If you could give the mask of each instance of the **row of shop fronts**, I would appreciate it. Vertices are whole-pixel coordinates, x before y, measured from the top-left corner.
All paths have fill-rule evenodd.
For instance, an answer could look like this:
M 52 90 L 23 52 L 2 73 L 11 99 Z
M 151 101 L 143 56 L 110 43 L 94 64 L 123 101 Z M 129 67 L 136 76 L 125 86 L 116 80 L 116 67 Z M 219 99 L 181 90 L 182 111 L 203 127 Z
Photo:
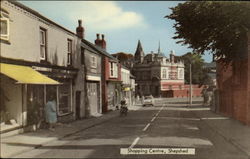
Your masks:
M 119 104 L 123 97 L 121 73 L 121 65 L 118 60 L 106 52 L 106 42 L 103 34 L 101 40 L 98 33 L 94 44 L 84 39 L 84 30 L 81 20 L 78 21 L 78 25 L 76 29 L 76 33 L 72 32 L 20 3 L 15 1 L 1 1 L 1 16 L 4 14 L 7 21 L 5 28 L 8 32 L 8 36 L 2 39 L 2 29 L 0 42 L 1 46 L 0 66 L 1 92 L 1 134 L 8 131 L 13 130 L 24 131 L 24 129 L 37 128 L 42 127 L 45 119 L 44 107 L 51 95 L 56 102 L 56 111 L 59 122 L 68 122 L 93 116 L 98 116 L 116 108 Z M 30 24 L 28 26 L 23 24 Z
M 76 81 L 78 70 L 76 69 L 69 70 L 57 69 L 33 66 L 27 62 L 28 66 L 17 64 L 12 60 L 12 64 L 6 63 L 1 63 L 1 109 L 1 133 L 7 132 L 14 129 L 26 127 L 28 129 L 33 128 L 34 124 L 38 128 L 42 128 L 45 123 L 45 110 L 44 112 L 45 105 L 51 95 L 52 95 L 57 104 L 57 114 L 59 122 L 67 122 L 91 116 L 99 116 L 108 111 L 116 109 L 116 106 L 119 106 L 121 100 L 126 99 L 128 105 L 132 105 L 134 102 L 135 89 L 131 87 L 131 84 L 126 84 L 122 81 L 105 81 L 107 87 L 106 91 L 102 91 L 101 86 L 104 82 L 99 78 L 95 78 L 87 75 L 86 82 L 82 81 L 82 85 L 85 85 L 86 89 L 86 97 L 85 94 L 85 90 L 79 89 L 79 85 Z M 107 97 L 107 111 L 103 111 L 104 103 L 102 103 L 102 96 L 103 92 Z M 14 71 L 10 71 L 10 69 L 19 71 L 19 75 Z M 1 59 L 2 62 L 6 62 L 6 60 Z M 134 79 L 128 78 L 134 81 Z
M 13 129 L 29 126 L 40 123 L 39 125 L 43 124 L 45 120 L 45 116 L 44 107 L 48 100 L 48 96 L 52 95 L 57 104 L 57 112 L 58 120 L 61 122 L 72 120 L 74 120 L 76 114 L 74 114 L 74 89 L 73 82 L 76 70 L 71 71 L 66 70 L 71 73 L 64 74 L 65 70 L 61 69 L 56 69 L 33 66 L 30 66 L 15 64 L 12 59 L 12 63 L 2 63 L 7 61 L 1 58 L 1 72 L 0 76 L 1 82 L 1 133 L 7 132 Z M 35 69 L 41 68 L 48 71 L 39 71 Z

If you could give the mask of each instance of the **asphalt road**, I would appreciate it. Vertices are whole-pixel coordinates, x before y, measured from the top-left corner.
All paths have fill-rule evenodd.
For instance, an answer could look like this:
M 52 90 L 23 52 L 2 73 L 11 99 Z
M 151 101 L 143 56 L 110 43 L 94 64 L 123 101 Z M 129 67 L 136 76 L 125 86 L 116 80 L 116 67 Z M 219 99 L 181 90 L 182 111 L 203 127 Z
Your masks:
M 34 158 L 148 158 L 195 159 L 247 159 L 247 156 L 240 150 L 211 129 L 208 125 L 197 117 L 193 111 L 188 110 L 186 103 L 172 103 L 165 104 L 165 101 L 159 101 L 155 107 L 143 107 L 142 109 L 134 111 L 129 111 L 128 116 L 124 117 L 120 117 L 118 116 L 109 121 L 65 138 L 50 143 L 37 149 L 31 151 L 18 156 L 18 158 L 24 157 L 27 158 L 31 157 Z M 120 148 L 168 148 L 195 148 L 195 155 L 168 154 L 134 154 L 124 155 L 120 154 Z M 202 109 L 204 107 L 195 106 Z

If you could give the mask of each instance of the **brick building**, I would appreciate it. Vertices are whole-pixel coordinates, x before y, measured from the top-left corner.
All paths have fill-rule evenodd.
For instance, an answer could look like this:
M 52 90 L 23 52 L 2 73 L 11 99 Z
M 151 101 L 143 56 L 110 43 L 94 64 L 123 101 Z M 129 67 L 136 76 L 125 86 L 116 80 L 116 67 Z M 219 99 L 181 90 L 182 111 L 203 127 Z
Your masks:
M 175 55 L 172 50 L 168 58 L 162 53 L 159 46 L 158 52 L 154 53 L 154 52 L 148 53 L 150 54 L 145 55 L 140 40 L 137 45 L 137 49 L 134 56 L 133 73 L 136 77 L 136 83 L 138 84 L 136 90 L 136 94 L 140 96 L 145 95 L 152 95 L 155 97 L 185 97 L 189 96 L 189 85 L 184 85 L 184 64 L 182 60 Z M 196 85 L 192 85 L 193 89 L 193 96 L 201 96 L 201 89 Z
M 246 47 L 242 48 L 238 56 L 239 58 L 235 59 L 229 66 L 225 68 L 222 64 L 217 62 L 217 79 L 219 94 L 219 106 L 218 111 L 226 115 L 234 118 L 246 124 L 250 125 L 250 33 L 248 33 L 248 38 L 247 42 Z
M 95 40 L 95 44 L 93 44 L 83 39 L 86 45 L 87 45 L 96 51 L 101 55 L 101 93 L 102 113 L 104 113 L 112 109 L 115 109 L 115 106 L 119 104 L 121 99 L 121 83 L 122 85 L 121 76 L 121 65 L 118 60 L 107 52 L 106 51 L 106 42 L 104 38 L 104 37 L 103 33 L 101 39 L 99 34 L 97 34 L 97 39 Z

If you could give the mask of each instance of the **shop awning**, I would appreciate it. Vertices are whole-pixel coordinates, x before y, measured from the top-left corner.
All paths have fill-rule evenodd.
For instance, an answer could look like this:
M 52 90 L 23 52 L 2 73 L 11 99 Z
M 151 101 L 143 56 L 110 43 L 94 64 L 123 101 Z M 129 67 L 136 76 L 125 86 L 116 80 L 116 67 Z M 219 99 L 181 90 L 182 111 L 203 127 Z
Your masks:
M 60 84 L 60 83 L 42 74 L 35 70 L 30 67 L 26 66 L 15 65 L 11 64 L 0 63 L 0 72 L 5 75 L 17 81 L 17 83 L 24 84 L 46 84 L 55 85 Z
M 122 90 L 126 91 L 130 91 L 130 87 L 126 87 Z

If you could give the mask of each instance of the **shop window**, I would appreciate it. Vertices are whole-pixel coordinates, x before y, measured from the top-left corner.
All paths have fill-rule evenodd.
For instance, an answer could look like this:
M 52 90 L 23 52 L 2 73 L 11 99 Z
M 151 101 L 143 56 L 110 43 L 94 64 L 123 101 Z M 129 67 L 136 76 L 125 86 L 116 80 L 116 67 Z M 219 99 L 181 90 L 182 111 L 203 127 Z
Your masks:
M 7 40 L 8 42 L 9 38 L 9 31 L 10 33 L 9 28 L 10 30 L 9 21 L 9 13 L 3 9 L 1 7 L 0 20 L 0 24 L 1 40 Z
M 71 112 L 71 88 L 70 84 L 67 83 L 67 84 L 60 85 L 58 89 L 59 101 L 59 114 L 61 115 L 66 114 Z

